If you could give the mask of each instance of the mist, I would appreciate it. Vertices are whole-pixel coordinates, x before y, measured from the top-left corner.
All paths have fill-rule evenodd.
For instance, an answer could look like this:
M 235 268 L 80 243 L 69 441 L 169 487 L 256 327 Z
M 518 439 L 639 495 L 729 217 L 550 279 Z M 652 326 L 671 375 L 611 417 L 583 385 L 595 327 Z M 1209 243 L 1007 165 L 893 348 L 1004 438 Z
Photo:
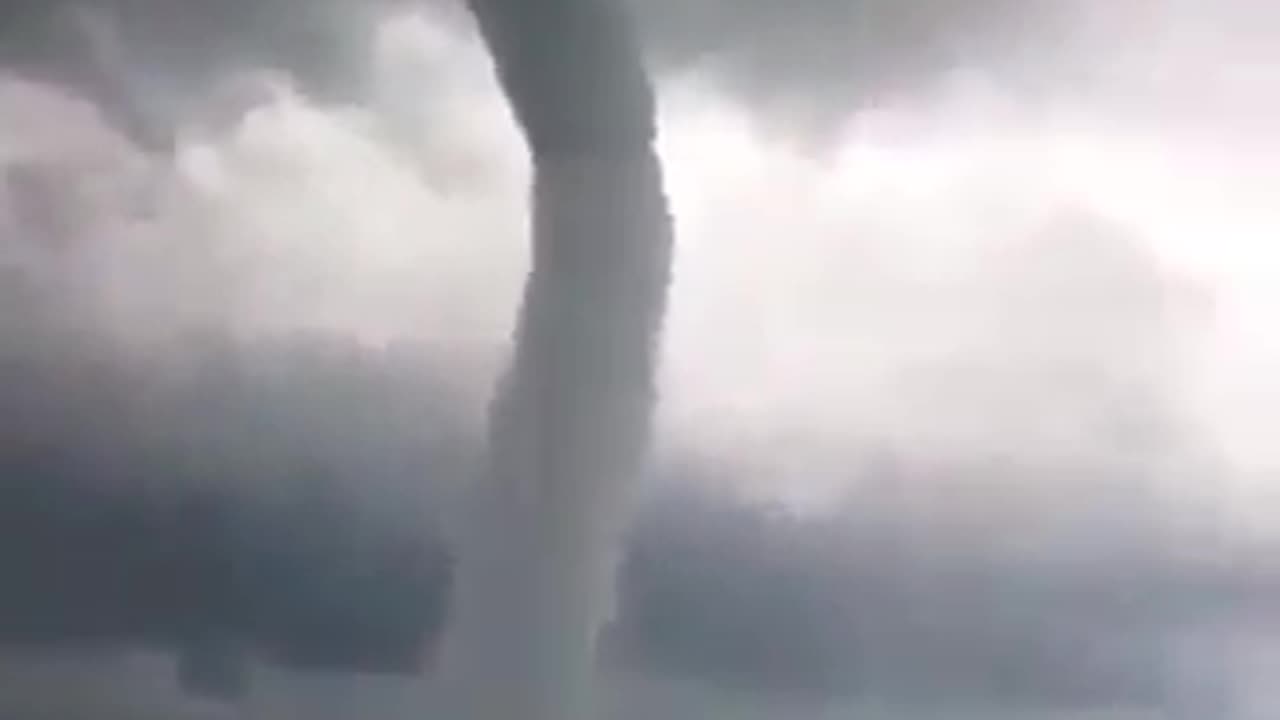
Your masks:
M 960 670 L 1043 664 L 1043 677 L 1124 677 L 1162 656 L 1160 676 L 1073 691 L 1076 705 L 1155 704 L 1154 696 L 1185 697 L 1198 682 L 1266 717 L 1267 625 L 1264 607 L 1276 530 L 1272 313 L 1276 175 L 1271 11 L 1242 2 L 1209 8 L 1168 1 L 1130 10 L 1058 2 L 1072 17 L 934 20 L 924 11 L 870 45 L 842 42 L 852 19 L 807 2 L 784 14 L 757 3 L 734 16 L 735 32 L 706 33 L 727 11 L 704 2 L 685 12 L 657 2 L 634 9 L 660 94 L 660 151 L 677 231 L 671 305 L 659 367 L 658 454 L 644 515 L 626 560 L 606 644 L 629 646 L 625 671 L 602 673 L 607 710 L 818 712 L 853 692 L 923 715 L 973 705 L 1049 706 L 1068 692 L 1025 674 L 990 688 Z M 448 539 L 466 522 L 453 503 L 479 471 L 486 403 L 507 356 L 529 255 L 525 204 L 532 166 L 462 7 L 369 21 L 356 81 L 322 93 L 306 59 L 270 58 L 218 42 L 220 94 L 139 73 L 132 86 L 178 112 L 170 151 L 160 152 L 96 109 L 92 94 L 12 64 L 0 88 L 5 344 L 31 356 L 5 381 L 8 415 L 31 419 L 26 457 L 81 456 L 74 488 L 91 481 L 106 456 L 121 487 L 183 487 L 194 471 L 135 472 L 139 455 L 112 451 L 130 426 L 135 447 L 220 459 L 199 482 L 234 486 L 243 508 L 304 494 L 265 487 L 311 487 L 326 466 L 348 509 L 374 506 L 371 535 L 409 533 L 419 507 Z M 761 550 L 754 521 L 716 536 L 715 513 L 680 513 L 692 486 L 714 507 L 761 506 L 799 529 Z M 380 401 L 319 400 L 345 371 L 352 388 L 397 387 L 380 398 L 432 397 L 430 410 L 382 413 Z M 322 570 L 356 595 L 420 597 L 389 582 Z M 120 397 L 162 398 L 182 410 L 118 423 Z M 648 569 L 707 545 L 707 561 L 659 582 Z M 367 370 L 299 372 L 323 345 Z M 365 682 L 303 673 L 285 696 Z M 1026 31 L 1017 53 L 981 36 L 1009 21 Z M 808 566 L 826 591 L 765 592 L 802 572 Z M 450 499 L 421 501 L 412 478 L 432 476 Z M 864 619 L 805 628 L 796 617 L 842 616 L 835 604 Z M 382 352 L 428 380 L 392 382 Z M 955 45 L 930 33 L 972 23 L 977 36 Z M 1125 596 L 1162 611 L 1140 623 L 1123 610 Z M 314 549 L 312 557 L 376 558 L 382 551 Z M 274 371 L 214 374 L 225 357 Z M 194 75 L 168 57 L 148 64 L 186 80 Z M 899 78 L 869 94 L 854 61 L 877 78 Z M 70 378 L 103 378 L 69 402 Z M 296 463 L 290 484 L 263 480 Z M 788 42 L 754 42 L 756 27 Z M 292 538 L 306 522 L 278 520 Z M 383 690 L 355 692 L 374 707 Z M 399 629 L 430 624 L 407 613 Z M 183 87 L 211 102 L 181 100 Z

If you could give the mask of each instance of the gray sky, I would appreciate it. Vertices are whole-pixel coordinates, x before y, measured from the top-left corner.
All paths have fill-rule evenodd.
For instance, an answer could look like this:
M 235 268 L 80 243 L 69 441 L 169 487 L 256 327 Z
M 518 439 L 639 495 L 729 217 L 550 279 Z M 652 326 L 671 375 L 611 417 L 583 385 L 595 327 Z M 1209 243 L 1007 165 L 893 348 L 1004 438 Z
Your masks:
M 677 271 L 663 377 L 663 446 L 727 463 L 734 487 L 821 513 L 846 494 L 865 448 L 888 445 L 932 458 L 999 455 L 1035 467 L 1067 459 L 1088 467 L 1137 468 L 1179 518 L 1227 500 L 1228 527 L 1238 540 L 1277 536 L 1280 461 L 1269 435 L 1280 406 L 1280 343 L 1272 331 L 1280 253 L 1270 241 L 1280 228 L 1280 146 L 1267 132 L 1280 117 L 1275 12 L 1262 3 L 1161 0 L 1121 10 L 1112 3 L 1048 2 L 1028 20 L 995 2 L 896 11 L 869 39 L 850 41 L 891 3 L 791 2 L 784 14 L 765 1 L 740 4 L 651 2 L 638 10 L 662 75 L 663 151 L 679 229 Z M 525 261 L 521 208 L 527 167 L 483 55 L 460 23 L 403 15 L 379 27 L 362 89 L 339 104 L 313 102 L 283 74 L 241 79 L 261 102 L 241 119 L 184 125 L 175 165 L 167 167 L 132 147 L 73 96 L 36 81 L 0 77 L 0 163 L 8 173 L 0 201 L 0 262 L 33 274 L 61 310 L 151 353 L 193 323 L 218 321 L 250 334 L 317 327 L 374 344 L 405 335 L 439 344 L 476 394 L 484 392 L 511 320 Z M 1054 515 L 1072 478 L 965 485 L 920 474 L 914 491 L 923 507 L 964 522 L 1024 523 Z
M 1261 368 L 1276 351 L 1262 325 L 1274 300 L 1266 279 L 1278 258 L 1261 245 L 1276 218 L 1265 199 L 1277 183 L 1268 145 L 1234 127 L 1266 111 L 1268 51 L 1233 39 L 1260 26 L 1239 21 L 1251 7 L 1227 5 L 1198 25 L 1205 10 L 1170 2 L 1155 4 L 1145 33 L 1119 40 L 1102 31 L 1055 25 L 1063 41 L 1042 54 L 1049 65 L 1081 64 L 1097 78 L 1085 87 L 1043 79 L 1034 104 L 987 60 L 965 76 L 946 63 L 929 68 L 927 91 L 868 110 L 818 87 L 842 80 L 837 68 L 868 52 L 855 43 L 832 43 L 834 60 L 818 67 L 788 44 L 776 48 L 775 79 L 755 72 L 764 43 L 733 43 L 690 56 L 720 58 L 710 78 L 691 60 L 665 84 L 664 146 L 681 227 L 680 278 L 668 355 L 672 414 L 685 415 L 708 405 L 755 403 L 774 421 L 850 426 L 852 412 L 879 424 L 882 405 L 866 398 L 908 354 L 961 355 L 949 342 L 990 343 L 999 338 L 941 338 L 997 321 L 962 288 L 985 285 L 999 258 L 983 266 L 973 262 L 998 244 L 1032 236 L 1059 214 L 1095 214 L 1199 288 L 1211 307 L 1195 319 L 1210 357 L 1174 385 L 1207 406 L 1201 413 L 1251 465 L 1269 465 L 1262 427 L 1276 389 Z M 242 121 L 196 137 L 179 152 L 178 178 L 162 178 L 70 104 L 49 123 L 57 98 L 31 101 L 43 88 L 5 85 L 10 157 L 46 152 L 64 165 L 88 164 L 83 212 L 96 213 L 101 260 L 76 260 L 97 273 L 106 264 L 125 265 L 102 280 L 121 303 L 235 316 L 243 324 L 320 323 L 370 334 L 461 332 L 480 344 L 503 336 L 523 261 L 518 229 L 523 160 L 477 47 L 454 30 L 407 19 L 385 27 L 376 46 L 370 107 L 325 110 L 284 89 Z M 755 132 L 754 120 L 772 111 L 750 91 L 707 89 L 733 71 L 814 96 L 847 122 L 833 144 L 814 154 Z M 825 24 L 830 3 L 801 4 L 784 22 L 770 22 L 767 4 L 752 5 L 734 20 L 806 36 L 805 27 L 857 25 L 844 11 Z M 210 295 L 153 288 L 177 273 L 151 273 L 149 283 L 131 283 L 123 246 L 157 262 L 197 268 Z M 108 178 L 142 173 L 162 188 L 136 191 L 159 208 L 143 222 L 121 217 L 130 200 Z M 1163 78 L 1180 64 L 1193 64 L 1204 76 L 1193 93 Z M 418 319 L 425 301 L 449 318 L 434 329 Z M 1199 114 L 1180 110 L 1205 92 L 1215 100 Z M 1066 311 L 1086 325 L 1102 311 L 1081 307 Z M 921 20 L 925 38 L 952 24 Z M 740 383 L 757 389 L 748 398 L 728 387 Z M 17 143 L 18 132 L 43 136 L 43 141 Z M 1104 31 L 1130 19 L 1107 16 Z M 832 370 L 794 373 L 794 364 Z M 714 362 L 720 352 L 732 353 L 733 363 Z M 1097 294 L 1076 282 L 1082 297 Z
M 1277 461 L 1266 435 L 1280 390 L 1267 368 L 1280 350 L 1267 328 L 1278 299 L 1270 280 L 1280 258 L 1266 243 L 1280 220 L 1268 199 L 1280 186 L 1273 142 L 1251 130 L 1272 108 L 1275 54 L 1264 45 L 1267 11 L 1241 2 L 1213 9 L 1170 0 L 1123 13 L 1082 2 L 1065 4 L 1074 20 L 1052 25 L 1061 41 L 1036 49 L 1044 67 L 1033 94 L 1007 77 L 1008 54 L 939 62 L 918 71 L 928 82 L 868 106 L 859 94 L 824 90 L 844 82 L 840 69 L 879 47 L 826 40 L 775 45 L 749 41 L 748 27 L 802 38 L 860 25 L 851 5 L 804 2 L 779 21 L 765 3 L 749 4 L 714 47 L 694 47 L 670 30 L 678 11 L 661 4 L 639 9 L 663 74 L 663 149 L 680 231 L 673 313 L 665 355 L 663 413 L 668 442 L 741 455 L 742 437 L 760 451 L 739 459 L 786 478 L 755 489 L 819 505 L 842 485 L 839 465 L 852 447 L 885 443 L 946 451 L 1108 454 L 1108 398 L 1065 390 L 1063 372 L 1101 389 L 1115 377 L 1136 377 L 1189 435 L 1190 455 L 1222 454 L 1248 471 L 1218 486 L 1264 532 Z M 446 343 L 483 388 L 509 324 L 525 257 L 520 227 L 525 160 L 478 47 L 459 22 L 400 15 L 374 35 L 366 101 L 359 105 L 314 105 L 282 75 L 251 78 L 261 102 L 239 121 L 185 128 L 174 168 L 164 167 L 128 146 L 79 102 L 47 86 L 10 78 L 0 88 L 1 155 L 12 170 L 6 202 L 43 192 L 63 217 L 56 227 L 38 228 L 39 218 L 5 211 L 7 254 L 98 314 L 103 326 L 138 337 L 212 318 L 248 330 L 323 326 L 375 342 L 406 334 Z M 786 142 L 758 122 L 774 113 L 766 87 L 781 87 L 841 120 L 820 146 Z M 949 28 L 987 28 L 1011 16 L 988 2 L 952 23 L 922 11 L 910 36 L 929 46 Z M 720 18 L 725 11 L 710 1 L 685 8 L 691 19 Z M 1078 83 L 1048 71 L 1070 66 L 1088 71 Z M 57 237 L 53 243 L 31 242 L 40 231 Z M 1049 22 L 1037 13 L 1028 34 Z M 723 85 L 734 74 L 755 83 Z

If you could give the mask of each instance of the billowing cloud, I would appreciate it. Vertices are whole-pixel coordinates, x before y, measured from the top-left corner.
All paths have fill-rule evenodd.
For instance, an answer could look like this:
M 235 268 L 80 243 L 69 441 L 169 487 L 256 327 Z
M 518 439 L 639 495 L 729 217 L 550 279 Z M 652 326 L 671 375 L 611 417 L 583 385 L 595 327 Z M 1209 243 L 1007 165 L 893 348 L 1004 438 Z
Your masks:
M 1274 315 L 1276 146 L 1267 134 L 1276 111 L 1268 7 L 1165 2 L 1096 14 L 1081 2 L 1062 25 L 1048 12 L 1005 35 L 1006 7 L 946 5 L 947 23 L 906 5 L 754 4 L 658 3 L 635 7 L 664 78 L 662 146 L 679 234 L 670 334 L 664 350 L 663 442 L 669 463 L 703 462 L 714 470 L 661 470 L 681 482 L 804 509 L 802 529 L 759 540 L 757 514 L 717 495 L 699 515 L 680 494 L 647 517 L 637 548 L 686 561 L 665 576 L 661 560 L 636 560 L 630 582 L 654 602 L 630 619 L 678 616 L 634 650 L 641 664 L 726 685 L 810 689 L 860 663 L 857 647 L 877 649 L 880 678 L 907 693 L 918 665 L 923 686 L 960 691 L 947 669 L 975 657 L 954 647 L 990 649 L 972 668 L 1008 667 L 1018 692 L 1091 693 L 1048 683 L 1083 643 L 1100 653 L 1083 678 L 1107 677 L 1118 694 L 1147 695 L 1154 678 L 1131 671 L 1163 631 L 1196 614 L 1249 618 L 1270 591 L 1251 586 L 1276 535 L 1274 478 L 1236 474 L 1233 462 L 1274 468 Z M 424 475 L 461 476 L 526 260 L 520 217 L 528 168 L 479 46 L 464 24 L 407 14 L 374 29 L 354 23 L 348 70 L 308 76 L 310 41 L 273 48 L 280 21 L 237 37 L 183 19 L 175 33 L 140 31 L 131 51 L 168 60 L 128 74 L 164 112 L 184 107 L 173 161 L 158 160 L 94 110 L 94 97 L 60 75 L 6 74 L 0 85 L 0 253 L 6 362 L 26 369 L 1 376 L 9 417 L 27 420 L 37 463 L 82 485 L 104 476 L 179 485 L 195 471 L 173 458 L 194 447 L 226 464 L 204 474 L 238 487 L 310 486 L 319 475 L 364 488 L 346 501 L 397 528 L 411 508 L 402 489 Z M 290 587 L 394 588 L 376 603 L 307 608 L 308 618 L 396 616 L 395 604 L 418 592 L 316 557 L 368 558 L 365 546 L 331 547 L 300 515 L 278 507 L 251 516 L 287 518 L 298 546 L 256 535 L 253 548 L 288 548 Z M 865 645 L 824 642 L 857 634 L 857 622 L 795 620 L 851 598 L 873 605 L 887 635 Z M 458 454 L 436 463 L 406 426 L 431 419 Z M 877 580 L 913 533 L 933 565 Z M 901 14 L 865 46 L 848 41 L 861 12 Z M 861 464 L 881 452 L 896 458 L 903 483 L 877 481 Z M 776 140 L 844 123 L 822 150 Z M 83 527 L 109 529 L 135 511 L 85 510 Z M 302 329 L 329 339 L 276 352 L 265 347 Z M 193 349 L 191 331 L 212 325 L 234 337 Z M 1138 629 L 1124 598 L 1141 597 L 1156 618 Z M 928 586 L 916 605 L 893 600 L 894 583 Z M 762 647 L 796 661 L 781 671 L 751 653 Z M 938 623 L 913 625 L 894 614 L 904 606 Z M 440 382 L 404 379 L 426 364 Z M 431 396 L 435 409 L 399 405 Z M 231 89 L 195 103 L 210 85 Z

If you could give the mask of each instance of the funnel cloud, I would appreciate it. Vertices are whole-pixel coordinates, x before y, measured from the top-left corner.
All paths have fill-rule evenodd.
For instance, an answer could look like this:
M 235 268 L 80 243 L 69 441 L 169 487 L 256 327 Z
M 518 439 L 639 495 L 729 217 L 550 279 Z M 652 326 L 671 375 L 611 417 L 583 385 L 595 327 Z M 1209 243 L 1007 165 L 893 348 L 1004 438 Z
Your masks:
M 573 720 L 587 717 L 595 644 L 607 612 L 629 497 L 643 467 L 654 402 L 659 329 L 665 306 L 673 235 L 654 143 L 656 122 L 653 94 L 623 10 L 607 0 L 476 0 L 470 4 L 533 158 L 532 263 L 516 333 L 513 362 L 492 403 L 488 454 L 461 546 L 452 624 L 442 649 L 440 679 L 446 712 L 457 718 L 490 719 Z
M 1277 12 L 1262 2 L 1006 0 L 651 0 L 571 1 L 341 0 L 0 2 L 0 528 L 0 715 L 22 717 L 416 718 L 691 718 L 1274 719 L 1280 649 L 1276 335 L 1280 166 Z

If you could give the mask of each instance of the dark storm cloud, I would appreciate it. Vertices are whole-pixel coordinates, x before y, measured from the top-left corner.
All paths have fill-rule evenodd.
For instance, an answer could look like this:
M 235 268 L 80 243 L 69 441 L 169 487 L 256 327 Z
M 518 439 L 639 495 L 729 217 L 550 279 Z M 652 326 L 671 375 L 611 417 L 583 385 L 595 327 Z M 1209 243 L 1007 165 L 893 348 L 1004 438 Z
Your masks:
M 881 98 L 929 86 L 957 68 L 980 69 L 1015 85 L 1051 66 L 1070 26 L 1070 4 L 1055 0 L 972 0 L 964 2 L 933 0 L 803 0 L 799 2 L 702 0 L 642 0 L 629 5 L 643 30 L 645 48 L 658 71 L 708 70 L 732 95 L 790 130 L 813 131 Z M 308 95 L 320 101 L 352 102 L 367 97 L 372 42 L 378 20 L 393 12 L 415 7 L 437 15 L 454 7 L 440 1 L 384 0 L 366 4 L 346 0 L 203 3 L 127 0 L 10 2 L 0 8 L 0 64 L 74 87 L 110 112 L 114 121 L 135 138 L 156 147 L 168 144 L 173 125 L 187 121 L 212 87 L 236 72 L 266 68 L 287 72 Z M 521 11 L 523 24 L 546 38 L 555 18 L 535 4 Z M 585 119 L 557 118 L 565 129 Z M 550 94 L 539 103 L 552 107 Z
M 10 589 L 0 600 L 0 645 L 30 647 L 145 646 L 198 651 L 204 638 L 232 637 L 245 652 L 297 667 L 414 674 L 434 655 L 451 580 L 448 519 L 479 438 L 458 419 L 469 415 L 419 353 L 368 351 L 343 341 L 301 338 L 266 345 L 203 341 L 145 371 L 92 343 L 47 337 L 5 347 L 1 384 L 6 422 L 0 456 L 0 515 L 10 539 L 0 551 L 0 575 Z M 1089 706 L 1167 701 L 1167 650 L 1184 630 L 1218 622 L 1269 622 L 1280 590 L 1280 569 L 1152 526 L 1124 544 L 1096 542 L 1113 531 L 1106 516 L 1121 497 L 1083 476 L 1076 484 L 1089 495 L 1060 508 L 1053 533 L 1010 532 L 990 547 L 943 515 L 912 516 L 906 497 L 919 483 L 910 459 L 861 467 L 865 490 L 850 495 L 845 508 L 824 519 L 797 519 L 786 511 L 733 499 L 715 490 L 715 476 L 736 470 L 667 456 L 657 469 L 659 483 L 629 538 L 609 661 L 724 687 L 811 697 L 885 696 L 908 702 Z M 1008 472 L 1027 485 L 1068 469 L 932 467 L 955 475 Z M 1125 517 L 1161 512 L 1129 503 Z
M 217 335 L 149 364 L 113 353 L 101 339 L 61 332 L 23 333 L 7 328 L 0 391 L 5 417 L 0 454 L 0 512 L 10 540 L 0 552 L 0 573 L 10 584 L 0 603 L 0 644 L 25 647 L 148 646 L 197 654 L 207 639 L 245 644 L 246 651 L 304 667 L 335 667 L 407 672 L 419 667 L 425 641 L 442 617 L 447 562 L 440 538 L 442 518 L 465 462 L 458 402 L 414 352 L 363 353 L 351 343 L 302 338 L 245 348 Z
M 422 370 L 431 352 L 380 355 L 339 337 L 335 343 L 284 342 L 274 347 L 217 341 L 152 362 L 114 352 L 110 328 L 98 327 L 91 293 L 75 308 L 39 295 L 12 274 L 3 279 L 1 527 L 15 530 L 0 552 L 7 608 L 0 615 L 0 640 L 27 644 L 144 643 L 179 646 L 230 630 L 287 663 L 348 668 L 413 669 L 417 639 L 437 632 L 447 586 L 442 540 L 416 536 L 420 508 L 452 507 L 451 488 L 478 453 L 471 400 L 451 396 L 447 371 Z M 1010 470 L 1002 488 L 1026 488 L 1039 476 L 1069 489 L 1054 537 L 994 534 L 947 520 L 965 503 L 939 503 L 930 517 L 907 519 L 910 502 L 852 497 L 843 528 L 799 522 L 718 496 L 695 498 L 667 488 L 641 521 L 626 562 L 615 641 L 623 661 L 728 685 L 817 694 L 862 692 L 912 698 L 963 697 L 1081 705 L 1120 698 L 1150 700 L 1165 691 L 1158 664 L 1167 638 L 1202 620 L 1266 616 L 1275 605 L 1277 572 L 1205 540 L 1161 533 L 1164 507 L 1127 489 L 1118 469 L 1047 466 Z M 1150 443 L 1152 429 L 1183 423 L 1160 401 L 1168 386 L 1131 394 L 1108 372 L 1080 375 L 1028 364 L 1031 351 L 1077 345 L 1122 360 L 1145 348 L 1158 358 L 1175 354 L 1153 330 L 1169 316 L 1142 257 L 1076 240 L 1098 234 L 1069 219 L 1050 228 L 1063 239 L 1000 265 L 990 302 L 1005 320 L 963 371 L 912 374 L 903 385 L 918 405 L 903 412 L 938 416 L 948 396 L 955 427 L 974 427 L 976 406 L 996 429 L 1035 427 L 1068 400 L 1096 410 L 1094 429 L 1114 441 Z M 748 102 L 779 112 L 837 111 L 863 101 L 868 88 L 910 82 L 964 58 L 1005 60 L 1007 6 L 948 4 L 912 12 L 909 4 L 656 2 L 640 8 L 659 68 L 707 66 Z M 288 2 L 259 24 L 254 4 L 205 2 L 186 15 L 142 17 L 126 44 L 160 76 L 141 75 L 142 96 L 173 104 L 230 65 L 285 65 L 315 72 L 314 92 L 359 86 L 358 62 L 308 58 L 331 45 L 289 24 L 302 9 Z M 538 152 L 571 152 L 610 136 L 609 126 L 539 100 L 573 95 L 551 86 L 530 99 Z M 83 235 L 47 188 L 58 183 L 20 169 L 9 179 L 25 226 L 58 238 Z M 1007 392 L 1010 342 L 1023 349 L 1020 392 Z M 658 474 L 693 483 L 712 470 L 682 468 L 671 457 Z M 929 474 L 959 479 L 998 473 L 991 467 L 946 466 Z M 61 324 L 92 326 L 95 337 L 71 341 L 48 329 Z M 206 592 L 170 595 L 175 576 Z M 1053 547 L 1025 558 L 1011 551 L 1038 542 Z M 1217 471 L 1191 479 L 1197 487 L 1213 487 Z M 1161 454 L 1179 441 L 1165 439 L 1147 447 Z M 878 34 L 862 13 L 883 16 Z M 121 1 L 121 17 L 143 7 Z M 45 267 L 74 273 L 61 259 Z M 1003 387 L 1010 407 L 991 399 Z
M 638 0 L 634 4 L 660 67 L 701 67 L 720 75 L 730 88 L 744 94 L 749 105 L 758 103 L 781 111 L 842 112 L 933 81 L 959 68 L 1010 69 L 1023 62 L 1037 40 L 1050 38 L 1066 4 L 1049 0 L 1026 2 L 1009 0 L 801 0 L 797 2 L 709 0 Z
M 1070 28 L 1070 4 L 1055 0 L 802 0 L 789 3 L 773 0 L 656 0 L 636 0 L 634 5 L 656 68 L 677 74 L 694 68 L 755 114 L 769 128 L 802 136 L 833 131 L 853 112 L 941 86 L 957 70 L 981 73 L 1009 88 L 1020 87 L 1052 66 Z
M 242 345 L 224 337 L 186 346 L 174 356 L 131 354 L 91 320 L 89 336 L 61 335 L 57 327 L 90 318 L 34 295 L 5 307 L 4 433 L 7 527 L 21 528 L 0 577 L 30 578 L 3 618 L 12 642 L 81 645 L 95 641 L 198 648 L 229 629 L 266 654 L 295 665 L 406 671 L 417 668 L 416 639 L 437 633 L 448 585 L 440 540 L 415 536 L 419 508 L 454 507 L 420 483 L 450 487 L 468 472 L 479 436 L 468 423 L 474 400 L 451 395 L 449 370 L 432 370 L 433 353 L 381 354 L 343 338 Z M 884 480 L 878 493 L 850 497 L 845 529 L 792 520 L 714 495 L 695 499 L 668 487 L 635 533 L 624 571 L 615 641 L 620 661 L 722 685 L 813 695 L 865 693 L 944 703 L 949 699 L 1085 706 L 1105 701 L 1160 699 L 1168 679 L 1156 661 L 1171 636 L 1202 620 L 1265 615 L 1275 591 L 1273 570 L 1244 565 L 1220 546 L 1161 531 L 1165 507 L 1134 489 L 1119 465 L 1000 467 L 1000 463 L 934 463 L 907 455 L 898 492 L 942 479 L 984 492 L 952 493 L 922 517 L 894 496 L 893 468 L 865 471 Z M 1129 393 L 1090 361 L 1165 355 L 1163 276 L 1120 229 L 1070 213 L 1052 217 L 1025 252 L 987 255 L 986 297 L 968 310 L 987 323 L 994 306 L 1005 313 L 991 336 L 980 334 L 968 383 L 1000 383 L 1010 347 L 1031 383 L 1004 404 L 985 396 L 982 410 L 1014 430 L 1061 409 L 1054 363 L 1031 363 L 1044 347 L 1086 351 L 1068 375 L 1085 424 L 1107 437 L 1137 438 L 1146 453 L 1177 458 L 1179 421 L 1158 381 L 1145 393 Z M 1072 490 L 1054 513 L 1039 516 L 1056 534 L 1024 535 L 952 520 L 977 506 L 997 505 L 1038 482 Z M 910 376 L 931 414 L 958 413 L 965 427 L 976 426 L 975 404 L 948 405 L 927 380 L 949 387 L 946 367 Z M 657 474 L 688 488 L 741 470 L 697 467 L 669 457 Z M 168 596 L 173 576 L 207 592 Z M 97 591 L 106 570 L 134 581 Z M 1138 435 L 1112 435 L 1116 419 Z M 1188 480 L 1205 487 L 1219 479 L 1211 474 Z M 354 530 L 337 536 L 324 530 L 335 525 Z M 161 551 L 181 547 L 181 560 Z M 100 597 L 94 609 L 77 600 Z
M 1189 64 L 1202 66 L 1216 78 L 1206 91 L 1224 95 L 1215 105 L 1241 105 L 1269 117 L 1272 110 L 1256 98 L 1241 97 L 1237 73 L 1213 65 L 1212 58 L 1234 53 L 1231 68 L 1250 58 L 1266 57 L 1269 12 L 1254 3 L 1221 3 L 1212 11 L 1174 0 L 1123 8 L 1090 0 L 742 0 L 632 0 L 629 5 L 641 28 L 650 65 L 661 74 L 698 70 L 773 128 L 799 136 L 828 133 L 853 111 L 945 84 L 954 71 L 976 74 L 1024 102 L 1060 93 L 1105 89 L 1116 106 L 1149 104 L 1153 109 L 1203 115 L 1206 111 L 1163 84 Z M 86 2 L 11 0 L 0 7 L 0 64 L 71 86 L 111 111 L 114 122 L 143 143 L 167 147 L 174 124 L 190 121 L 222 79 L 245 70 L 272 69 L 289 74 L 306 95 L 323 102 L 359 102 L 368 98 L 371 51 L 378 21 L 395 12 L 422 10 L 461 33 L 469 32 L 456 19 L 460 4 L 451 0 L 275 0 L 210 4 L 185 0 L 99 0 Z M 530 27 L 544 27 L 549 17 L 531 8 L 525 20 Z M 1173 55 L 1158 46 L 1175 40 Z
M 343 103 L 365 98 L 376 24 L 391 9 L 409 4 L 400 0 L 371 3 L 348 2 L 344 0 L 247 2 L 243 0 L 215 3 L 148 0 L 52 0 L 48 2 L 9 0 L 0 5 L 0 66 L 67 87 L 104 109 L 114 125 L 144 147 L 159 149 L 170 147 L 175 126 L 189 122 L 223 80 L 242 72 L 266 69 L 287 72 L 309 96 L 321 101 Z
M 622 594 L 624 605 L 614 638 L 621 656 L 660 672 L 683 673 L 720 685 L 795 694 L 884 697 L 899 702 L 958 707 L 967 703 L 1043 707 L 1160 706 L 1175 701 L 1170 689 L 1181 681 L 1169 671 L 1169 652 L 1179 634 L 1208 621 L 1262 619 L 1271 613 L 1256 599 L 1277 591 L 1275 569 L 1259 565 L 1221 575 L 1211 562 L 1188 561 L 1173 542 L 1155 532 L 1143 538 L 1147 554 L 1080 551 L 1099 528 L 1088 512 L 1072 512 L 1049 543 L 1060 550 L 1045 553 L 1046 539 L 1011 533 L 1002 548 L 976 550 L 970 537 L 935 528 L 937 518 L 912 520 L 890 492 L 860 493 L 829 522 L 802 522 L 778 511 L 677 489 L 660 497 L 634 533 Z M 876 476 L 881 470 L 869 467 L 867 480 L 884 489 L 913 478 Z M 1101 509 L 1110 500 L 1099 494 L 1089 503 Z M 1022 481 L 1036 483 L 1036 473 L 1028 470 Z

